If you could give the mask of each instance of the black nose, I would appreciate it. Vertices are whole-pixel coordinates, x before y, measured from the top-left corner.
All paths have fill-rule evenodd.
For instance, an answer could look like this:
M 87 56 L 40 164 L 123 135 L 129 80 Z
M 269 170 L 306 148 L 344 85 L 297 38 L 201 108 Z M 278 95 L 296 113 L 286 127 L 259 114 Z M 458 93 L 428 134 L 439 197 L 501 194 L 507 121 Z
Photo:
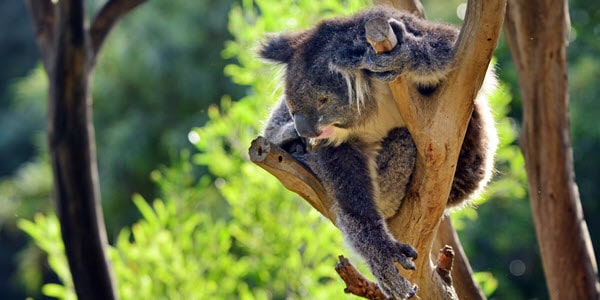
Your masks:
M 315 128 L 311 124 L 311 123 L 308 118 L 303 115 L 299 114 L 294 114 L 293 118 L 294 118 L 295 127 L 299 135 L 306 138 L 317 137 L 319 134 Z

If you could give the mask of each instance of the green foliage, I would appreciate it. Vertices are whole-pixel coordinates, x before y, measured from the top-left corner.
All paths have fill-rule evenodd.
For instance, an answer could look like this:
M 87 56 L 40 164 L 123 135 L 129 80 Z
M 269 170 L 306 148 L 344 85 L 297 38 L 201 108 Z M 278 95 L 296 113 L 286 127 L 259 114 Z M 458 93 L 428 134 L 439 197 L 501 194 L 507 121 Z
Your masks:
M 220 52 L 224 44 L 229 38 L 226 15 L 233 1 L 184 0 L 180 1 L 157 0 L 146 3 L 135 9 L 111 33 L 100 54 L 94 77 L 94 101 L 96 133 L 98 144 L 98 155 L 102 192 L 106 214 L 111 215 L 111 222 L 107 223 L 109 234 L 116 234 L 118 229 L 140 217 L 135 212 L 135 208 L 127 201 L 122 201 L 123 197 L 136 193 L 155 196 L 157 192 L 147 176 L 159 163 L 169 161 L 172 149 L 191 148 L 185 137 L 191 127 L 203 125 L 207 121 L 206 109 L 226 92 L 238 97 L 241 92 L 222 72 L 228 61 L 221 59 Z
M 114 246 L 108 250 L 118 282 L 120 298 L 183 299 L 193 298 L 242 299 L 321 299 L 340 298 L 343 287 L 332 268 L 342 243 L 339 232 L 298 197 L 287 191 L 272 177 L 249 162 L 245 153 L 250 141 L 259 131 L 257 119 L 265 119 L 269 108 L 278 96 L 276 68 L 260 63 L 253 51 L 266 32 L 287 31 L 310 26 L 323 17 L 350 14 L 368 3 L 361 0 L 336 1 L 244 0 L 229 11 L 229 28 L 234 40 L 224 33 L 225 15 L 231 2 L 156 0 L 143 5 L 126 18 L 109 37 L 98 62 L 94 83 L 95 114 L 104 205 L 110 233 L 114 233 Z M 544 298 L 545 288 L 535 240 L 527 199 L 523 159 L 516 145 L 519 112 L 519 98 L 511 102 L 510 94 L 517 89 L 503 86 L 493 99 L 501 140 L 501 147 L 497 155 L 497 173 L 493 183 L 478 203 L 478 209 L 466 208 L 452 215 L 467 254 L 485 293 L 499 299 Z M 44 154 L 0 184 L 0 223 L 7 223 L 19 216 L 33 221 L 22 220 L 18 224 L 48 256 L 49 264 L 62 283 L 45 284 L 43 294 L 61 299 L 74 299 L 73 289 L 62 247 L 56 216 L 33 214 L 49 196 L 50 169 Z M 584 46 L 571 52 L 573 60 L 571 72 L 573 135 L 580 143 L 574 151 L 580 179 L 588 177 L 581 186 L 582 195 L 590 195 L 586 209 L 599 207 L 592 197 L 598 193 L 593 174 L 600 133 L 592 121 L 598 112 L 594 82 L 597 74 L 597 13 L 580 9 L 574 11 L 577 38 L 573 42 Z M 46 86 L 42 69 L 38 68 L 14 87 L 15 99 L 11 109 L 0 116 L 0 124 L 5 130 L 0 139 L 2 145 L 18 139 L 43 145 L 38 133 L 44 125 L 44 98 Z M 436 20 L 451 18 L 455 22 L 454 4 L 426 3 L 428 15 Z M 237 90 L 221 75 L 222 68 L 234 83 L 247 86 L 247 96 L 236 102 L 238 92 L 221 98 L 220 105 L 208 106 L 225 92 Z M 502 77 L 515 81 L 511 71 L 506 47 L 501 45 L 498 53 Z M 137 193 L 130 207 L 124 207 L 122 198 L 135 192 L 161 196 L 149 203 Z M 152 171 L 157 161 L 166 161 L 170 156 L 172 165 Z M 20 119 L 28 119 L 31 128 L 18 127 Z M 123 227 L 133 216 L 142 218 L 130 226 Z M 186 137 L 197 150 L 167 150 L 189 148 Z M 220 53 L 228 62 L 218 58 L 223 42 L 226 48 Z M 154 185 L 146 179 L 149 172 Z M 28 275 L 40 281 L 40 275 Z M 189 130 L 206 122 L 205 126 Z
M 340 13 L 346 8 L 328 0 L 319 11 L 314 3 L 300 3 L 301 7 L 295 10 L 286 11 L 287 16 L 280 11 L 261 11 L 261 15 L 270 16 L 270 21 L 261 20 L 257 9 L 263 8 L 260 4 L 256 7 L 248 5 L 231 9 L 231 28 L 236 40 L 229 43 L 223 55 L 238 58 L 239 66 L 229 65 L 227 71 L 236 81 L 252 86 L 255 92 L 237 102 L 232 102 L 229 97 L 223 97 L 220 106 L 211 106 L 208 110 L 208 123 L 189 132 L 188 139 L 194 143 L 199 152 L 192 156 L 184 150 L 171 167 L 154 171 L 150 174 L 163 196 L 149 204 L 138 194 L 132 199 L 143 218 L 130 227 L 120 230 L 110 255 L 119 285 L 119 294 L 124 299 L 140 298 L 177 299 L 199 298 L 236 299 L 332 298 L 343 292 L 343 285 L 333 269 L 342 241 L 339 231 L 301 199 L 284 189 L 276 179 L 249 161 L 246 152 L 251 139 L 259 133 L 257 116 L 266 117 L 268 106 L 263 100 L 271 97 L 275 82 L 268 76 L 256 76 L 251 74 L 273 74 L 273 70 L 256 62 L 250 46 L 265 29 L 281 30 L 284 26 L 272 23 L 290 18 L 294 11 L 303 11 L 309 7 L 316 12 Z M 56 218 L 36 216 L 34 222 L 21 221 L 20 227 L 27 232 L 55 263 L 50 264 L 65 285 L 49 284 L 44 286 L 43 293 L 66 300 L 74 296 L 61 247 L 60 236 L 53 230 L 58 227 Z M 208 173 L 195 180 L 198 166 L 206 169 Z M 249 25 L 240 26 L 243 19 L 251 21 Z M 300 26 L 307 26 L 306 21 L 298 20 Z M 284 19 L 272 17 L 275 12 Z
M 62 242 L 60 230 L 60 225 L 57 217 L 53 214 L 46 216 L 39 214 L 35 214 L 33 222 L 22 218 L 18 222 L 19 228 L 28 234 L 36 243 L 36 245 L 46 253 L 48 257 L 48 264 L 61 280 L 62 285 L 50 283 L 43 286 L 42 291 L 45 295 L 62 299 L 70 300 L 76 298 L 70 272 L 68 266 L 67 260 L 64 251 L 64 246 Z
M 50 206 L 48 202 L 52 184 L 52 178 L 51 171 L 47 157 L 43 155 L 25 163 L 21 164 L 10 178 L 0 178 L 0 226 L 5 226 L 13 230 L 17 217 L 33 217 L 33 212 L 37 208 Z M 0 116 L 0 125 L 3 129 L 2 137 L 9 140 L 22 140 L 16 144 L 31 143 L 41 150 L 46 150 L 45 137 L 41 129 L 44 123 L 45 106 L 42 101 L 41 106 L 39 99 L 43 97 L 48 85 L 47 78 L 42 67 L 39 66 L 33 70 L 29 76 L 13 85 L 12 90 L 18 96 L 13 99 L 12 110 L 6 117 Z M 35 132 L 27 141 L 23 140 L 23 134 L 30 130 Z M 22 121 L 31 118 L 37 120 L 29 123 Z M 2 148 L 7 154 L 11 151 L 10 147 Z

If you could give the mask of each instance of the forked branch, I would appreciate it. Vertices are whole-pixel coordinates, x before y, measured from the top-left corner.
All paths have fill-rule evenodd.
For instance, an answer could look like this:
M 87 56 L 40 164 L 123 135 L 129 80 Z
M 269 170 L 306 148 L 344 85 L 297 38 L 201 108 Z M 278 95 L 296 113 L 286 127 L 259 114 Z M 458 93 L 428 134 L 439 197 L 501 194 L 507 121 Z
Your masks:
M 94 54 L 98 53 L 109 32 L 120 19 L 136 7 L 147 0 L 109 0 L 101 9 L 96 16 L 89 30 L 91 38 L 92 47 Z

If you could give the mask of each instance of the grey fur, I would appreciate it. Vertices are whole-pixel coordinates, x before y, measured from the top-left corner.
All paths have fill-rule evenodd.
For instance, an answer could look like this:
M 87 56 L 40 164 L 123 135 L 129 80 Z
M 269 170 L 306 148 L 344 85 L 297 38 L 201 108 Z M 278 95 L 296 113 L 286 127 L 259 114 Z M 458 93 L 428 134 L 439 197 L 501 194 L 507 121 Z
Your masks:
M 400 299 L 411 297 L 417 290 L 397 272 L 394 262 L 400 263 L 404 268 L 413 269 L 417 254 L 412 246 L 400 243 L 393 238 L 386 227 L 385 220 L 397 213 L 414 169 L 416 154 L 415 146 L 396 107 L 387 83 L 401 75 L 426 96 L 434 93 L 451 68 L 450 63 L 458 31 L 454 27 L 425 21 L 403 12 L 378 7 L 351 17 L 325 20 L 313 28 L 302 32 L 270 36 L 260 51 L 261 57 L 285 66 L 284 95 L 273 110 L 264 132 L 267 139 L 282 146 L 311 168 L 324 185 L 337 208 L 337 223 L 349 243 L 366 261 L 382 289 L 390 296 Z M 469 124 L 457 166 L 457 170 L 448 204 L 456 205 L 469 198 L 486 184 L 491 174 L 493 153 L 497 144 L 492 120 L 485 97 L 480 95 L 476 101 L 472 119 Z M 375 17 L 390 19 L 399 43 L 391 52 L 377 55 L 366 42 L 364 24 Z M 314 150 L 307 150 L 307 143 L 317 144 Z

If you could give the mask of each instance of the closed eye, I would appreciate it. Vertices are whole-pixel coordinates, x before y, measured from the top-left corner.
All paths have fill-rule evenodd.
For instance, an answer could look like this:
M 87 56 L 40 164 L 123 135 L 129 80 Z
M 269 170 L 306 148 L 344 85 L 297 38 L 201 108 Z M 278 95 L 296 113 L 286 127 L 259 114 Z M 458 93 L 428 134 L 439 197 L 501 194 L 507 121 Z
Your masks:
M 318 102 L 318 109 L 321 109 L 329 100 L 330 99 L 326 97 L 322 97 L 317 100 Z

